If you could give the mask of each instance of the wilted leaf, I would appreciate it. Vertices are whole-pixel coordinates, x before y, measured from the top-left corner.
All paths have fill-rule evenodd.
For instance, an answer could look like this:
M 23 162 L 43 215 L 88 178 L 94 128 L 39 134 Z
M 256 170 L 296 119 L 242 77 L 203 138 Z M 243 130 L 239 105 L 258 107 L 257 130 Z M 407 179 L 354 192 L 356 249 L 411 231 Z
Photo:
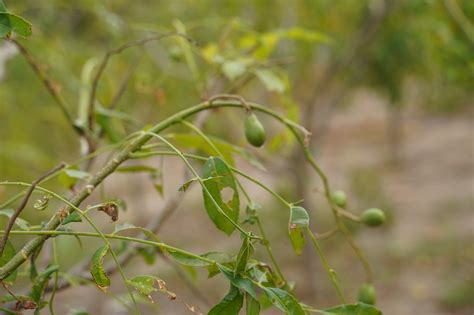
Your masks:
M 209 311 L 208 315 L 238 315 L 240 310 L 243 305 L 243 296 L 240 292 L 239 289 L 232 285 L 231 284 L 230 290 L 226 296 L 216 305 Z
M 211 157 L 206 162 L 203 168 L 203 179 L 213 177 L 216 179 L 204 181 L 204 187 L 206 187 L 207 191 L 203 188 L 204 203 L 207 213 L 218 229 L 219 229 L 229 235 L 234 231 L 235 227 L 224 215 L 222 211 L 233 221 L 237 223 L 239 216 L 239 212 L 240 202 L 235 179 L 229 167 L 221 158 L 215 157 Z M 223 194 L 226 188 L 232 195 L 224 200 L 225 196 Z
M 289 236 L 294 250 L 297 255 L 301 255 L 303 247 L 305 243 L 304 235 L 304 231 L 309 225 L 309 217 L 306 210 L 299 206 L 292 206 L 290 210 L 289 232 Z
M 90 271 L 94 281 L 99 288 L 105 292 L 111 283 L 109 278 L 104 269 L 103 263 L 106 255 L 110 249 L 108 245 L 104 245 L 97 250 L 92 257 L 90 268 Z

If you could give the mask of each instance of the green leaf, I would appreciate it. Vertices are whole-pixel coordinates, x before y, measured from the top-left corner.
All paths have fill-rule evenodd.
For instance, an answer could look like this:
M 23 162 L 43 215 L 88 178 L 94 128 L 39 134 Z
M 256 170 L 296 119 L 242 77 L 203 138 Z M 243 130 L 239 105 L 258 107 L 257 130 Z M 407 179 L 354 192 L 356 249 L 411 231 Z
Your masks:
M 13 31 L 14 32 L 25 37 L 32 35 L 32 24 L 27 21 L 21 17 L 4 11 L 0 11 L 0 37 L 9 37 Z M 3 8 L 4 10 L 4 5 Z
M 6 6 L 5 5 L 3 1 L 4 0 L 0 0 L 0 13 L 5 12 L 7 12 Z
M 182 184 L 178 189 L 178 191 L 183 192 L 187 191 L 187 190 L 189 187 L 194 181 L 198 180 L 198 178 L 193 178 L 189 180 Z
M 15 248 L 9 240 L 7 240 L 2 254 L 0 258 L 0 268 L 8 262 L 15 256 L 16 252 Z M 16 278 L 17 274 L 17 270 L 15 269 L 8 277 L 4 279 L 5 282 L 10 283 L 14 282 Z
M 330 43 L 332 42 L 331 38 L 322 33 L 315 31 L 306 29 L 299 27 L 294 27 L 282 32 L 282 36 L 283 38 L 296 40 L 308 42 L 313 42 Z
M 274 306 L 275 306 L 287 314 L 292 315 L 304 315 L 306 314 L 302 307 L 296 299 L 296 298 L 286 291 L 278 288 L 270 288 L 262 287 L 267 296 Z
M 71 213 L 63 220 L 62 225 L 65 225 L 74 222 L 82 222 L 82 218 L 81 214 L 77 211 L 75 211 Z
M 248 294 L 246 294 L 246 315 L 259 315 L 260 313 L 260 303 L 255 299 Z
M 282 94 L 281 93 L 285 92 L 286 89 L 285 84 L 275 73 L 269 70 L 265 69 L 260 69 L 255 71 L 255 74 L 260 81 L 264 84 L 268 91 L 275 92 Z
M 173 259 L 177 262 L 182 265 L 188 266 L 199 267 L 203 267 L 211 265 L 212 263 L 201 260 L 193 255 L 177 251 L 171 249 L 167 249 L 167 251 Z
M 172 139 L 177 146 L 189 149 L 200 150 L 209 155 L 215 155 L 216 153 L 212 146 L 204 139 L 201 136 L 193 134 L 174 134 L 166 136 Z M 232 167 L 235 163 L 232 154 L 239 154 L 240 148 L 233 145 L 219 138 L 208 136 L 208 137 L 217 148 L 223 156 L 224 160 L 228 162 Z
M 237 275 L 246 270 L 247 263 L 254 250 L 253 246 L 249 237 L 245 237 L 242 244 L 237 257 L 235 269 L 234 273 Z
M 149 246 L 145 247 L 141 247 L 137 249 L 137 251 L 143 258 L 146 264 L 151 265 L 152 265 L 155 263 L 156 259 L 156 254 L 157 252 L 155 247 L 153 246 Z
M 234 80 L 243 74 L 244 74 L 247 69 L 247 68 L 246 64 L 238 60 L 231 60 L 224 62 L 222 65 L 222 71 L 225 76 L 230 80 L 232 81 Z
M 353 315 L 382 315 L 382 312 L 376 308 L 372 305 L 362 303 L 358 303 L 356 304 L 342 305 L 327 309 L 323 310 L 328 314 Z
M 208 315 L 238 315 L 240 310 L 243 305 L 243 296 L 240 292 L 239 289 L 232 285 L 231 284 L 230 290 L 226 296 L 216 305 L 209 311 Z
M 41 302 L 44 291 L 53 273 L 57 272 L 60 266 L 56 265 L 50 265 L 52 266 L 47 267 L 44 271 L 37 276 L 33 284 L 32 289 L 30 296 L 33 301 L 40 307 L 42 303 Z
M 126 173 L 131 173 L 144 172 L 148 173 L 157 174 L 160 172 L 157 168 L 145 165 L 127 165 L 129 166 L 124 166 L 117 168 L 117 172 Z
M 90 178 L 91 174 L 90 173 L 79 170 L 77 169 L 69 168 L 64 170 L 59 174 L 58 179 L 60 183 L 64 186 L 69 189 L 73 187 L 79 180 L 85 180 Z
M 246 292 L 255 299 L 257 299 L 256 293 L 253 285 L 252 281 L 248 279 L 238 275 L 236 275 L 230 270 L 223 266 L 219 264 L 217 267 L 230 281 L 235 287 L 237 287 Z
M 109 278 L 104 269 L 103 263 L 106 255 L 110 249 L 108 245 L 105 245 L 101 247 L 93 254 L 90 267 L 90 271 L 94 281 L 100 290 L 106 291 L 108 287 L 109 287 L 111 283 Z
M 154 285 L 156 281 L 156 277 L 147 275 L 139 275 L 141 276 L 136 276 L 129 280 L 127 280 L 127 284 L 131 285 L 134 288 L 142 294 L 146 296 L 148 296 L 155 291 L 159 291 L 154 287 Z
M 298 256 L 302 254 L 302 249 L 305 243 L 304 235 L 304 231 L 309 225 L 309 217 L 307 211 L 303 207 L 297 206 L 292 206 L 290 210 L 290 218 L 288 230 L 290 239 L 295 252 Z
M 112 234 L 117 234 L 123 231 L 128 230 L 138 230 L 145 234 L 148 238 L 153 240 L 159 242 L 160 240 L 153 232 L 145 228 L 137 226 L 134 225 L 126 222 L 123 223 L 117 224 L 116 224 L 114 228 L 114 230 Z
M 203 189 L 204 202 L 206 210 L 211 220 L 213 221 L 217 228 L 229 235 L 234 231 L 235 227 L 224 215 L 222 211 L 234 222 L 238 222 L 239 214 L 240 202 L 235 179 L 229 166 L 219 157 L 210 157 L 206 162 L 203 168 L 203 178 L 205 179 L 211 177 L 222 177 L 209 180 L 207 180 L 203 183 L 207 190 Z M 232 196 L 222 196 L 226 189 Z
M 22 230 L 28 230 L 30 229 L 30 225 L 29 222 L 19 217 L 15 220 L 15 225 L 16 225 Z M 2 209 L 4 210 L 0 210 L 0 215 L 7 216 L 5 217 L 11 218 L 15 211 L 12 209 Z

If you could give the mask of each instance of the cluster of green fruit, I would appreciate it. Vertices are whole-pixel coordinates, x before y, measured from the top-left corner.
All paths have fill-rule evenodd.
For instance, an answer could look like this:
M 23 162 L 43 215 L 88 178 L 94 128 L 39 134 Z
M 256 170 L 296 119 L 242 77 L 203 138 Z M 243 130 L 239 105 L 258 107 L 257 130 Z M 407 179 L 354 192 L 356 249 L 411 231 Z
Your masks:
M 385 222 L 386 218 L 385 213 L 381 210 L 377 208 L 370 208 L 362 212 L 360 218 L 361 222 L 370 227 L 376 227 L 381 225 Z M 375 304 L 376 298 L 375 289 L 373 285 L 368 283 L 364 283 L 359 289 L 358 294 L 358 301 L 368 304 Z M 331 196 L 333 203 L 339 207 L 345 209 L 347 205 L 347 198 L 346 194 L 342 191 L 335 191 Z
M 385 222 L 386 218 L 385 213 L 381 210 L 377 208 L 369 208 L 363 212 L 360 218 L 363 223 L 370 227 L 376 227 L 381 225 Z M 346 194 L 342 191 L 336 191 L 332 193 L 332 200 L 334 204 L 341 208 L 345 209 L 347 205 L 347 198 Z
M 249 113 L 246 118 L 244 126 L 245 130 L 245 137 L 250 144 L 256 147 L 260 147 L 264 144 L 266 137 L 265 129 L 255 114 Z M 376 227 L 382 225 L 385 221 L 386 217 L 383 211 L 377 208 L 370 208 L 363 212 L 360 217 L 361 222 L 370 227 Z M 358 301 L 368 304 L 375 304 L 376 297 L 375 293 L 375 289 L 373 285 L 365 282 L 360 288 L 358 294 Z M 339 190 L 332 193 L 331 198 L 333 203 L 344 210 L 347 205 L 347 195 L 342 191 Z

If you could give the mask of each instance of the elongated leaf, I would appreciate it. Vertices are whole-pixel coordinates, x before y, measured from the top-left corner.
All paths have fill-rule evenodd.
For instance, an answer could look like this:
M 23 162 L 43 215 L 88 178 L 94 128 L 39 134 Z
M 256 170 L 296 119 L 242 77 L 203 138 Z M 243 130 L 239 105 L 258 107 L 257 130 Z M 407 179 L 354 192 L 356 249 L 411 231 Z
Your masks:
M 87 179 L 91 177 L 91 174 L 77 169 L 76 169 L 69 168 L 64 170 L 59 174 L 58 179 L 61 184 L 67 188 L 72 188 L 79 180 L 83 180 Z
M 269 70 L 265 69 L 261 70 L 256 70 L 255 73 L 257 77 L 264 85 L 268 91 L 274 92 L 281 93 L 285 92 L 286 88 L 284 81 L 278 77 L 275 73 Z
M 196 256 L 169 249 L 167 249 L 167 251 L 173 259 L 182 265 L 196 267 L 205 267 L 211 265 L 212 263 L 201 260 L 198 258 Z
M 14 247 L 11 242 L 7 240 L 2 254 L 0 258 L 0 267 L 1 267 L 11 260 L 16 253 L 16 251 Z M 17 274 L 17 270 L 15 269 L 4 281 L 8 283 L 14 282 L 16 278 Z
M 124 166 L 117 168 L 117 172 L 126 173 L 131 173 L 144 172 L 148 173 L 157 174 L 159 173 L 159 169 L 157 169 L 157 168 L 145 165 L 127 165 L 129 166 Z
M 254 249 L 250 239 L 249 237 L 245 237 L 243 241 L 242 245 L 239 251 L 237 258 L 235 270 L 234 272 L 236 275 L 242 272 L 245 272 L 247 264 L 248 261 L 252 254 Z
M 3 0 L 0 0 L 0 12 L 7 12 L 7 10 Z
M 246 301 L 246 315 L 259 315 L 260 313 L 260 303 L 255 299 L 248 294 L 247 293 L 245 297 Z
M 203 187 L 204 202 L 207 213 L 218 229 L 219 229 L 229 235 L 234 231 L 235 227 L 224 215 L 222 211 L 234 222 L 238 222 L 239 214 L 240 202 L 235 179 L 229 167 L 223 160 L 218 157 L 210 157 L 206 162 L 203 168 L 203 179 L 214 177 L 215 179 L 204 181 L 204 185 L 207 189 L 207 192 Z M 222 200 L 227 196 L 223 196 L 224 190 L 231 190 L 228 192 L 232 194 L 232 196 L 226 200 Z
M 232 285 L 231 284 L 230 290 L 226 296 L 216 305 L 209 311 L 208 315 L 238 315 L 240 310 L 243 305 L 243 296 L 238 288 Z
M 247 68 L 247 64 L 239 60 L 228 60 L 230 61 L 225 61 L 222 65 L 222 71 L 225 76 L 231 81 L 237 78 L 246 72 Z
M 136 276 L 126 282 L 142 294 L 146 296 L 148 296 L 155 291 L 159 291 L 153 286 L 156 282 L 156 277 L 147 275 L 138 275 L 140 276 Z
M 27 21 L 21 17 L 10 13 L 4 12 L 0 12 L 0 38 L 5 37 L 9 37 L 13 31 L 14 32 L 25 37 L 32 35 L 32 24 Z
M 160 241 L 158 237 L 151 231 L 145 228 L 141 227 L 125 222 L 126 223 L 116 224 L 114 230 L 112 234 L 117 234 L 123 231 L 130 230 L 138 230 L 145 234 L 148 238 L 158 242 Z
M 208 155 L 213 155 L 217 154 L 211 145 L 204 139 L 201 136 L 193 134 L 172 134 L 167 137 L 170 138 L 180 147 L 202 151 Z M 234 160 L 232 154 L 239 153 L 239 150 L 233 145 L 221 139 L 212 136 L 208 136 L 209 138 L 222 154 L 224 158 L 230 165 L 235 165 Z
M 304 315 L 306 314 L 302 307 L 296 299 L 296 298 L 286 291 L 278 288 L 263 288 L 264 291 L 271 302 L 275 306 L 287 314 L 292 315 Z
M 80 213 L 76 211 L 75 211 L 71 213 L 63 220 L 62 225 L 65 225 L 69 223 L 76 222 L 82 222 L 82 218 Z
M 257 299 L 256 293 L 252 282 L 248 279 L 238 275 L 234 275 L 232 271 L 221 265 L 218 265 L 218 269 L 231 281 L 232 285 L 233 285 L 246 292 L 255 299 Z
M 24 230 L 28 230 L 30 229 L 30 225 L 29 222 L 19 217 L 15 220 L 15 225 L 17 225 L 20 229 Z M 14 213 L 14 210 L 12 209 L 2 209 L 4 210 L 0 210 L 0 215 L 7 216 L 5 217 L 11 218 Z
M 309 217 L 306 210 L 302 207 L 298 206 L 292 206 L 290 210 L 289 232 L 289 236 L 294 250 L 297 255 L 301 255 L 303 247 L 305 243 L 304 235 L 304 231 L 309 225 Z
M 57 272 L 60 266 L 56 265 L 52 265 L 48 267 L 45 270 L 37 276 L 33 284 L 32 289 L 30 296 L 33 301 L 39 306 L 37 307 L 41 307 L 42 303 L 41 302 L 44 291 L 53 273 Z
M 194 267 L 205 267 L 210 266 L 215 264 L 213 263 L 204 261 L 195 256 L 170 249 L 167 249 L 167 251 L 174 260 L 182 265 Z M 199 256 L 222 264 L 227 263 L 233 261 L 232 257 L 229 254 L 217 252 L 211 252 L 203 254 Z
M 104 245 L 97 250 L 92 257 L 92 259 L 90 267 L 90 271 L 94 281 L 100 290 L 106 291 L 108 287 L 109 287 L 111 283 L 109 278 L 104 269 L 103 263 L 106 255 L 110 249 L 108 245 Z
M 376 308 L 372 305 L 370 305 L 362 303 L 358 303 L 356 304 L 342 305 L 327 309 L 324 310 L 325 314 L 330 314 L 351 315 L 382 315 L 382 312 Z

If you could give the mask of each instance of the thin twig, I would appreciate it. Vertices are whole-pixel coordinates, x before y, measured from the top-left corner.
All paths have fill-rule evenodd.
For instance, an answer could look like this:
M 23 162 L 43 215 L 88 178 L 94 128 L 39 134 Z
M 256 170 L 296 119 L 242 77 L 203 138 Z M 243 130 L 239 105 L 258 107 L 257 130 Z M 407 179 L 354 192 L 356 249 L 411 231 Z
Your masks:
M 8 222 L 1 240 L 0 241 L 0 257 L 3 253 L 4 249 L 9 236 L 9 233 L 13 227 L 17 218 L 25 207 L 36 186 L 43 180 L 52 174 L 53 174 L 65 167 L 67 165 L 64 163 L 62 163 L 57 166 L 42 175 L 35 180 L 27 191 L 22 201 L 13 214 Z
M 11 42 L 16 45 L 16 46 L 24 57 L 35 73 L 43 83 L 49 93 L 53 98 L 60 108 L 64 115 L 66 119 L 71 126 L 78 134 L 82 136 L 84 135 L 84 131 L 76 126 L 72 117 L 68 110 L 68 106 L 65 100 L 59 92 L 58 85 L 48 78 L 42 69 L 41 65 L 37 62 L 33 56 L 24 46 L 14 39 L 10 39 Z
M 91 90 L 88 107 L 88 127 L 90 131 L 93 131 L 95 122 L 94 112 L 95 110 L 95 103 L 98 85 L 100 80 L 109 61 L 112 56 L 119 54 L 125 50 L 132 47 L 142 46 L 148 43 L 153 41 L 157 41 L 167 37 L 174 36 L 178 36 L 183 38 L 187 40 L 192 43 L 195 41 L 183 34 L 172 32 L 168 33 L 153 36 L 143 39 L 129 42 L 122 45 L 114 49 L 108 51 L 104 56 L 94 77 Z

